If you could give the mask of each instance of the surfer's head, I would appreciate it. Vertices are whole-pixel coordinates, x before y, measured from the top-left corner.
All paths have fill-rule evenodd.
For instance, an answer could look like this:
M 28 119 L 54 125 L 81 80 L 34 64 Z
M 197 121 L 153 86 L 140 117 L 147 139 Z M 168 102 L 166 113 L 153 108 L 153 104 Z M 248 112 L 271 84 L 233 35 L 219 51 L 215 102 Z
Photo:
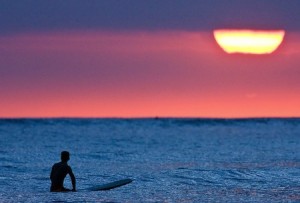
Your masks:
M 61 161 L 66 162 L 70 159 L 70 157 L 69 159 L 70 155 L 68 151 L 62 151 L 61 154 Z

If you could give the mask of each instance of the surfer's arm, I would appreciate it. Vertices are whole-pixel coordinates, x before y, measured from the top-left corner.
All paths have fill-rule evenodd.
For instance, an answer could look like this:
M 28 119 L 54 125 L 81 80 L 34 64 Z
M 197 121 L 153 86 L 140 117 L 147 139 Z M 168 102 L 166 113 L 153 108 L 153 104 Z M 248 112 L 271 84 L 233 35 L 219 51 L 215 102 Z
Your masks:
M 50 175 L 51 182 L 53 180 L 54 172 L 54 166 L 53 165 Z
M 71 180 L 73 189 L 72 190 L 72 191 L 76 191 L 76 179 L 70 167 L 69 173 Z

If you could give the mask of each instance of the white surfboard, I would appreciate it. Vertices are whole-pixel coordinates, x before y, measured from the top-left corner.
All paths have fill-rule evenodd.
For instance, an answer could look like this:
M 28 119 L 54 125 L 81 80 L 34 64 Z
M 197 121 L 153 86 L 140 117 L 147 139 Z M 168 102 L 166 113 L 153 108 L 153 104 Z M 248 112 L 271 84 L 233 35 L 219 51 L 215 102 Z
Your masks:
M 115 181 L 110 183 L 94 186 L 87 189 L 87 190 L 94 191 L 108 190 L 116 188 L 121 186 L 126 185 L 132 182 L 134 180 L 130 179 L 121 179 L 123 180 Z

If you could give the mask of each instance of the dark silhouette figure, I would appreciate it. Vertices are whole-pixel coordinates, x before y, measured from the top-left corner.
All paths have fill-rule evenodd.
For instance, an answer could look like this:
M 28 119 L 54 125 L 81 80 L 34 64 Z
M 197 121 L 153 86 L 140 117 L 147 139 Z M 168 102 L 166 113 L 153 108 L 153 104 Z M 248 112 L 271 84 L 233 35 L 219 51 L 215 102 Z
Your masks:
M 67 163 L 70 158 L 70 156 L 69 152 L 65 151 L 62 151 L 61 154 L 61 162 L 57 163 L 55 163 L 52 167 L 50 178 L 51 180 L 51 186 L 50 191 L 53 192 L 61 192 L 72 191 L 76 191 L 76 180 L 71 168 Z M 65 188 L 64 189 L 63 183 L 65 178 L 68 173 L 70 175 L 73 189 L 72 190 Z

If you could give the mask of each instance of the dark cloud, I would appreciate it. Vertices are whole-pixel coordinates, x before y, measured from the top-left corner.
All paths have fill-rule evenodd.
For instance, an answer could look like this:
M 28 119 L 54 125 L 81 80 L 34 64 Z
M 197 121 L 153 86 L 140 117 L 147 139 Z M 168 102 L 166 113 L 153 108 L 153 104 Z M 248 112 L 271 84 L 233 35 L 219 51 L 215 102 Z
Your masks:
M 41 31 L 85 29 L 120 30 L 168 30 L 172 29 L 181 30 L 210 30 L 216 28 L 255 28 L 274 29 L 281 28 L 289 30 L 300 30 L 300 1 L 298 0 L 202 0 L 149 0 L 145 1 L 137 0 L 52 0 L 24 0 L 20 1 L 4 0 L 0 0 L 0 34 L 6 34 L 30 31 Z

